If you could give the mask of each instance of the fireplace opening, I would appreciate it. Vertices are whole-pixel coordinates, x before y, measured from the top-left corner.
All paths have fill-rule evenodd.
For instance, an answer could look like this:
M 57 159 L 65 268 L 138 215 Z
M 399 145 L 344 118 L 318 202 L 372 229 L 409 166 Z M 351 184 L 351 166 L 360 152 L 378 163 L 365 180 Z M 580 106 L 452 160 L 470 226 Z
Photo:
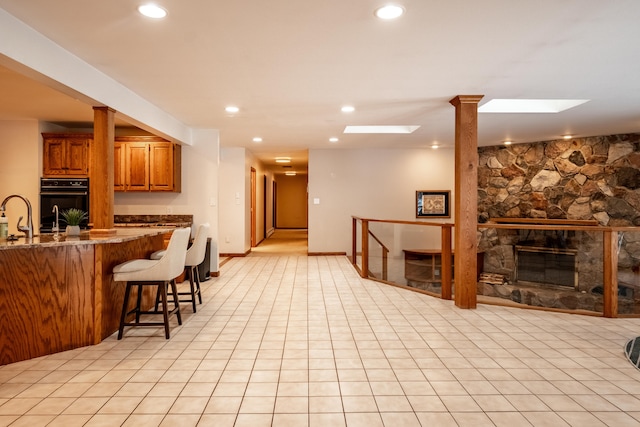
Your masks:
M 530 282 L 538 284 L 566 287 L 569 287 L 577 290 L 578 281 L 577 272 L 577 250 L 529 246 L 523 246 L 515 245 L 515 269 L 514 276 L 516 282 Z

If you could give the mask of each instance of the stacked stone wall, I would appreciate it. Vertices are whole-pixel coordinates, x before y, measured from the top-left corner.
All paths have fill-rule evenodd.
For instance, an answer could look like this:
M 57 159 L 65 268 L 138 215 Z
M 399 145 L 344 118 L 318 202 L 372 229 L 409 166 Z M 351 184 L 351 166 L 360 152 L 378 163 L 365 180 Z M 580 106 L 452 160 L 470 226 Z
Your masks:
M 602 226 L 640 226 L 640 134 L 617 135 L 581 138 L 505 146 L 479 147 L 478 190 L 478 209 L 480 222 L 499 217 L 565 219 L 596 219 Z

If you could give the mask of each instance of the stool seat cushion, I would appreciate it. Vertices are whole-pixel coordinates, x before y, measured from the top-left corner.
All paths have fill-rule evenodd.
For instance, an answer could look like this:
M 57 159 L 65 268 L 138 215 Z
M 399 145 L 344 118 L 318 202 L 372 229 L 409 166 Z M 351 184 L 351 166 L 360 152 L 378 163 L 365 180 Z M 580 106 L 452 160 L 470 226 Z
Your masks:
M 166 252 L 166 250 L 159 250 L 154 252 L 150 255 L 150 259 L 153 260 L 158 260 L 162 258 Z
M 117 265 L 113 269 L 113 280 L 126 282 L 133 281 L 169 281 L 174 279 L 180 275 L 184 268 L 188 241 L 190 234 L 190 227 L 177 229 L 174 231 L 170 240 L 165 256 L 158 260 L 142 259 L 133 259 Z
M 114 276 L 114 281 L 153 281 L 157 280 L 161 281 L 170 280 L 167 275 L 166 268 L 162 269 L 153 268 L 158 266 L 159 260 L 138 259 L 134 259 L 115 266 L 113 270 Z

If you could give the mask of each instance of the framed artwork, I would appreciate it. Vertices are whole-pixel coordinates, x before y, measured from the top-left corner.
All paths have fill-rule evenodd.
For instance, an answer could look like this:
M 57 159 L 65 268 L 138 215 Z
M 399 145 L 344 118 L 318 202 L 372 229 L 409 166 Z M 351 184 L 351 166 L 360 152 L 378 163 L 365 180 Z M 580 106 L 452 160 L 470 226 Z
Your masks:
M 416 191 L 416 217 L 419 218 L 427 217 L 434 218 L 450 218 L 450 191 L 444 191 Z

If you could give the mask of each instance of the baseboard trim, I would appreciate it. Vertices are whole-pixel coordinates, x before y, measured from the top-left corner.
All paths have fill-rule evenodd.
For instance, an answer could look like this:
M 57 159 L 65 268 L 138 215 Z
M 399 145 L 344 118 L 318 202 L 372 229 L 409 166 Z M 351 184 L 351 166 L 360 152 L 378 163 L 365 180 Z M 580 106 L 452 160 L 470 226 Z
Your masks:
M 244 253 L 221 253 L 220 252 L 219 257 L 244 257 L 248 255 L 251 251 L 252 250 L 249 250 Z
M 307 255 L 310 256 L 345 256 L 347 255 L 346 252 L 308 252 Z

